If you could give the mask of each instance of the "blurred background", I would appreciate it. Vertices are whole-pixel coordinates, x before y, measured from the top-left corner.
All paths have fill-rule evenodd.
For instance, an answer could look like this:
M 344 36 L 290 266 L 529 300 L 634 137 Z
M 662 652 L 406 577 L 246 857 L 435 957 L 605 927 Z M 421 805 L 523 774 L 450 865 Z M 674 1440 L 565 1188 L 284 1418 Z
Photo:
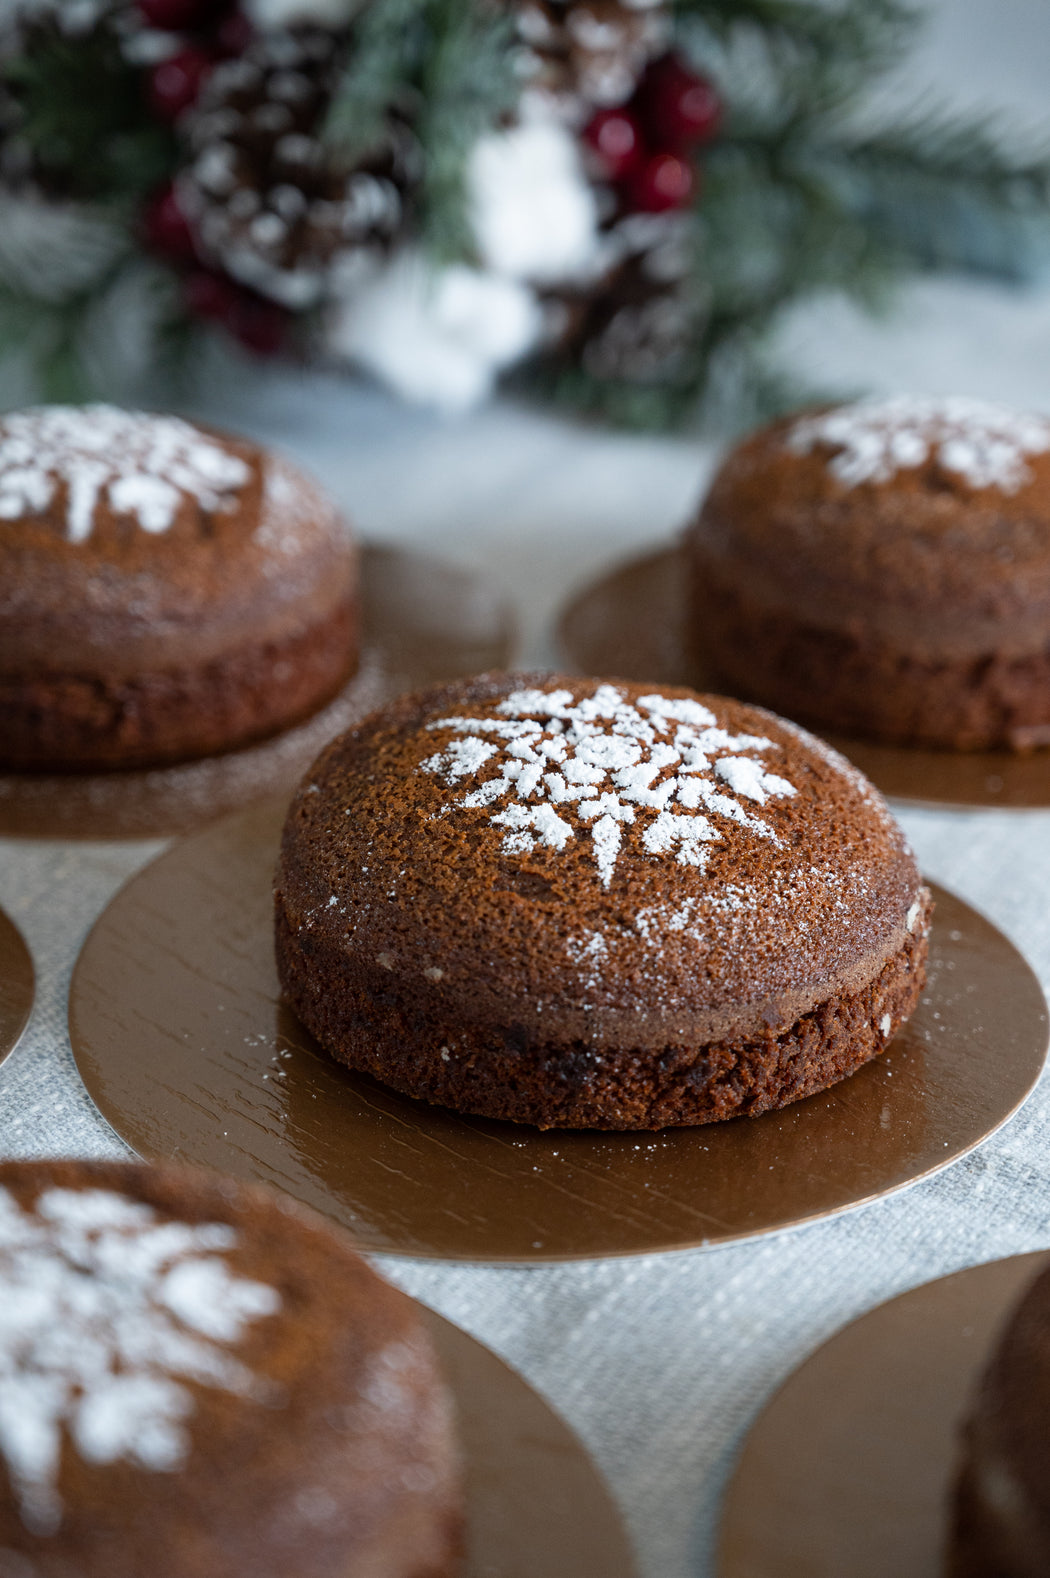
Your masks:
M 957 392 L 1050 408 L 1050 129 L 1044 64 L 1050 56 L 1050 10 L 1042 0 L 928 0 L 908 13 L 893 0 L 825 5 L 779 0 L 687 0 L 674 12 L 610 0 L 519 0 L 501 13 L 503 34 L 475 38 L 473 0 L 378 0 L 357 12 L 344 0 L 256 0 L 240 9 L 178 0 L 11 2 L 0 8 L 6 91 L 0 121 L 0 398 L 92 396 L 174 407 L 285 447 L 321 475 L 365 536 L 427 547 L 486 572 L 519 603 L 526 662 L 555 662 L 548 626 L 557 607 L 607 563 L 672 534 L 692 510 L 727 433 L 807 399 L 893 390 Z M 363 62 L 384 61 L 389 81 L 378 153 L 357 124 Z M 466 103 L 489 48 L 518 52 L 510 101 Z M 314 174 L 279 166 L 291 106 L 314 140 Z M 446 82 L 429 65 L 437 43 L 458 40 L 462 58 Z M 626 175 L 616 163 L 631 129 L 646 145 Z M 91 126 L 104 83 L 120 123 Z M 414 37 L 414 58 L 392 59 L 392 33 Z M 119 238 L 108 242 L 90 228 L 102 214 Z

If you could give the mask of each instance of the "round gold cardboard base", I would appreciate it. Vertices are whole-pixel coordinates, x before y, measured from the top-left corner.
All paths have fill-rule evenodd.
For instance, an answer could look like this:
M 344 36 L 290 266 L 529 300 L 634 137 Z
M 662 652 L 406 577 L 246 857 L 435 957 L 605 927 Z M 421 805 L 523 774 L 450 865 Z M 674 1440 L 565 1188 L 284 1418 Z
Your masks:
M 672 546 L 617 566 L 577 596 L 558 617 L 557 640 L 571 668 L 579 672 L 635 680 L 689 685 L 701 690 L 720 690 L 720 685 L 702 667 L 685 636 L 685 571 L 679 547 Z M 886 796 L 919 805 L 994 806 L 1024 808 L 1050 807 L 1050 748 L 1023 755 L 1005 751 L 956 752 L 883 745 L 820 730 L 824 737 L 859 767 Z
M 32 960 L 21 934 L 5 913 L 0 909 L 0 1063 L 4 1060 L 16 1046 L 29 1020 L 35 993 L 35 978 Z
M 467 1505 L 467 1549 L 463 1578 L 637 1578 L 637 1571 L 618 1511 L 579 1440 L 525 1381 L 482 1345 L 432 1312 L 423 1311 L 455 1397 L 460 1438 L 463 1446 Z
M 360 671 L 331 703 L 304 723 L 276 737 L 238 751 L 158 769 L 85 775 L 0 774 L 0 835 L 76 838 L 136 838 L 169 834 L 193 828 L 244 805 L 284 792 L 289 795 L 326 742 L 392 695 L 431 683 L 509 664 L 514 637 L 513 622 L 505 604 L 477 576 L 429 556 L 390 547 L 365 545 L 362 551 L 363 640 Z
M 958 1428 L 1000 1322 L 1048 1257 L 1040 1252 L 978 1266 L 915 1289 L 871 1311 L 829 1340 L 787 1380 L 755 1424 L 746 1443 L 724 1503 L 717 1578 L 941 1578 L 949 1493 L 955 1470 Z
M 466 1117 L 401 1096 L 330 1061 L 280 1000 L 272 946 L 272 878 L 283 811 L 270 804 L 184 839 L 128 883 L 95 925 L 75 970 L 70 999 L 70 1035 L 79 1070 L 99 1110 L 134 1149 L 146 1158 L 176 1157 L 275 1185 L 347 1225 L 366 1250 L 487 1262 L 546 1262 L 719 1244 L 812 1220 L 858 1205 L 936 1171 L 975 1146 L 1017 1109 L 1039 1074 L 1047 1044 L 1047 1016 L 1041 988 L 1022 957 L 992 925 L 951 894 L 937 891 L 929 983 L 921 1007 L 882 1057 L 823 1094 L 760 1118 L 650 1134 L 548 1131 Z

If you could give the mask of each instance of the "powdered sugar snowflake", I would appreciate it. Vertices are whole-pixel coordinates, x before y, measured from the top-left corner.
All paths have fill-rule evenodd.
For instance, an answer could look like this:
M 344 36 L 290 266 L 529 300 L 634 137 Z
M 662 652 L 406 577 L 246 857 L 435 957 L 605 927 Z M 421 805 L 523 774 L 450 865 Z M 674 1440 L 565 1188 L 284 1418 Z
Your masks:
M 95 404 L 84 408 L 55 406 L 14 413 L 0 419 L 0 519 L 13 520 L 48 509 L 60 485 L 65 491 L 66 531 L 71 542 L 83 542 L 91 535 L 98 503 L 104 492 L 115 513 L 134 517 L 143 531 L 160 534 L 171 527 L 182 495 L 194 497 L 207 510 L 230 508 L 233 494 L 251 479 L 248 465 L 191 424 L 174 417 L 158 417 Z
M 1050 451 L 1050 419 L 966 397 L 900 396 L 888 399 L 862 401 L 798 421 L 789 431 L 786 444 L 797 453 L 809 453 L 818 443 L 837 447 L 839 452 L 828 462 L 829 470 L 850 488 L 866 481 L 887 482 L 901 469 L 913 469 L 923 465 L 934 451 L 941 466 L 960 475 L 975 488 L 995 487 L 1013 494 L 1031 478 L 1024 456 Z
M 61 1521 L 62 1505 L 57 1486 L 64 1431 L 86 1462 L 104 1464 L 123 1459 L 157 1472 L 176 1470 L 185 1458 L 189 1443 L 182 1423 L 193 1410 L 193 1395 L 176 1376 L 247 1397 L 260 1393 L 259 1381 L 223 1347 L 236 1341 L 249 1323 L 278 1310 L 281 1298 L 270 1286 L 234 1276 L 221 1256 L 238 1242 L 234 1229 L 222 1224 L 163 1221 L 150 1207 L 106 1190 L 49 1189 L 38 1196 L 33 1213 L 25 1212 L 9 1192 L 0 1187 L 0 1445 L 25 1526 L 39 1534 L 53 1533 Z
M 579 832 L 589 834 L 602 886 L 609 889 L 626 827 L 637 827 L 642 848 L 651 856 L 673 855 L 678 863 L 704 870 L 711 844 L 724 838 L 710 817 L 724 818 L 763 839 L 779 842 L 773 829 L 740 801 L 762 806 L 771 798 L 794 796 L 797 789 L 750 754 L 775 748 L 767 737 L 726 733 L 710 710 L 692 699 L 668 699 L 654 693 L 629 704 L 622 691 L 607 683 L 577 702 L 571 690 L 518 690 L 499 702 L 490 717 L 445 717 L 428 725 L 429 730 L 452 729 L 462 736 L 420 764 L 423 771 L 437 774 L 453 785 L 492 772 L 456 803 L 465 807 L 491 807 L 491 822 L 506 829 L 501 848 L 518 855 L 542 845 L 561 851 Z

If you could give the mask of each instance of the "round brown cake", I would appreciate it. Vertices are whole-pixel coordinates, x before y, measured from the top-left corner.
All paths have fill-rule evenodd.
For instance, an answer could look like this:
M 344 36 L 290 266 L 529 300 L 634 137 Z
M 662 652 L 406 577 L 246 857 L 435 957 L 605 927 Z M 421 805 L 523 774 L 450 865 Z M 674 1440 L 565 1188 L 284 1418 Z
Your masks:
M 956 1482 L 947 1568 L 949 1578 L 1046 1578 L 1050 1568 L 1050 1268 L 1039 1275 L 1009 1317 L 978 1388 L 963 1435 L 961 1468 Z
M 415 1305 L 376 1276 L 336 1230 L 283 1197 L 211 1175 L 120 1163 L 44 1162 L 0 1164 L 0 1573 L 9 1578 L 291 1578 L 447 1578 L 460 1570 L 460 1493 L 448 1398 Z
M 208 755 L 274 734 L 314 712 L 332 697 L 352 675 L 357 661 L 356 561 L 347 530 L 319 489 L 293 466 L 248 441 L 210 432 L 180 419 L 99 407 L 51 406 L 0 416 L 0 766 L 20 770 L 93 770 L 147 766 Z
M 902 834 L 871 784 L 826 746 L 766 711 L 688 690 L 546 675 L 496 674 L 400 698 L 333 742 L 308 774 L 287 815 L 276 887 L 276 949 L 281 986 L 298 1015 L 333 1057 L 409 1094 L 470 1113 L 552 1127 L 658 1129 L 764 1112 L 825 1088 L 880 1052 L 915 1006 L 924 979 L 930 900 Z
M 814 725 L 886 741 L 958 749 L 1005 747 L 1021 750 L 1050 742 L 1050 419 L 964 398 L 901 397 L 866 401 L 780 422 L 750 437 L 728 456 L 685 540 L 691 579 L 690 632 L 703 662 L 729 690 Z

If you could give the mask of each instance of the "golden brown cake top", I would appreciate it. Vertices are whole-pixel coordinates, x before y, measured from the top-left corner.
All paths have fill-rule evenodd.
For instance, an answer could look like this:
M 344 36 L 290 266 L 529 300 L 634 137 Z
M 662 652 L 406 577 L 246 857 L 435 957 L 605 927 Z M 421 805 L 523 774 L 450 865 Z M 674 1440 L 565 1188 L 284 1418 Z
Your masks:
M 564 1030 L 570 1017 L 645 1013 L 672 1028 L 677 1015 L 736 1023 L 743 1008 L 795 1017 L 898 949 L 915 915 L 920 882 L 904 837 L 874 789 L 839 756 L 794 726 L 760 709 L 679 688 L 547 675 L 486 675 L 395 701 L 332 744 L 312 769 L 289 814 L 279 880 L 290 912 L 388 970 L 461 997 L 476 1020 L 490 998 L 494 1013 L 539 1013 Z
M 700 552 L 725 568 L 775 615 L 778 609 L 823 625 L 875 627 L 907 646 L 917 643 L 943 655 L 1031 644 L 1031 633 L 1050 627 L 1050 418 L 966 397 L 901 396 L 863 401 L 785 419 L 751 436 L 728 455 L 689 534 Z
M 181 418 L 97 406 L 42 406 L 0 417 L 0 666 L 8 672 L 63 667 L 178 665 L 180 660 L 207 661 L 231 644 L 260 643 L 285 633 L 310 604 L 319 619 L 350 593 L 353 576 L 352 552 L 344 529 L 323 492 L 296 468 L 249 441 L 209 431 Z
M 68 1571 L 99 1573 L 98 1557 L 113 1542 L 105 1572 L 143 1572 L 151 1550 L 164 1552 L 164 1572 L 201 1574 L 224 1547 L 234 1568 L 263 1573 L 344 1573 L 349 1551 L 368 1556 L 386 1498 L 398 1496 L 404 1473 L 432 1468 L 434 1394 L 443 1408 L 428 1341 L 410 1302 L 386 1284 L 320 1219 L 276 1195 L 181 1169 L 111 1163 L 0 1163 L 0 1546 L 70 1563 Z

